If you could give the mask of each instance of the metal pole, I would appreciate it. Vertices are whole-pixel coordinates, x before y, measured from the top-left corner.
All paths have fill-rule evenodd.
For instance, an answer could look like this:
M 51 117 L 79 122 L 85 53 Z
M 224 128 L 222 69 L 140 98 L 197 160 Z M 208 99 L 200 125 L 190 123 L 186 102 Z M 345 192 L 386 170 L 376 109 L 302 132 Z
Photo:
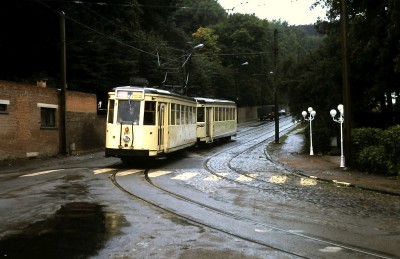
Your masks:
M 341 151 L 340 166 L 342 168 L 346 167 L 345 166 L 344 156 L 343 151 L 344 153 L 343 144 L 343 119 L 340 119 L 340 125 L 341 141 Z
M 310 117 L 310 155 L 314 155 L 313 149 L 312 138 L 312 123 L 311 114 Z
M 274 56 L 274 77 L 273 82 L 274 80 L 275 98 L 275 143 L 278 144 L 279 144 L 279 106 L 278 89 L 276 80 L 277 74 L 277 68 L 278 48 L 278 31 L 276 28 L 274 31 L 274 52 L 273 50 Z
M 61 77 L 62 85 L 60 99 L 60 131 L 59 129 L 60 137 L 60 154 L 67 154 L 66 143 L 66 90 L 67 86 L 66 79 L 66 51 L 65 28 L 65 13 L 61 11 L 60 18 L 60 34 L 61 56 Z
M 343 103 L 346 110 L 346 116 L 344 119 L 344 140 L 346 143 L 344 152 L 347 159 L 351 164 L 352 159 L 351 130 L 352 132 L 351 117 L 351 101 L 350 94 L 349 77 L 348 54 L 347 31 L 347 0 L 341 0 L 341 29 L 342 41 L 341 39 L 342 45 L 342 72 L 343 94 Z

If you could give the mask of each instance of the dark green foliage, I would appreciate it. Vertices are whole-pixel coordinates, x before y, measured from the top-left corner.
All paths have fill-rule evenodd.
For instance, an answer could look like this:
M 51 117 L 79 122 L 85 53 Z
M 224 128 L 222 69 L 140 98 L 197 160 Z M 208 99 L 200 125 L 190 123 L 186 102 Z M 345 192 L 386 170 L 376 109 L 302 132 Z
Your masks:
M 388 162 L 388 168 L 389 172 L 400 176 L 400 125 L 396 125 L 396 126 L 391 127 L 384 131 L 382 137 L 382 144 L 384 145 Z
M 377 145 L 381 144 L 382 137 L 383 133 L 383 129 L 373 128 L 356 128 L 355 130 L 354 128 L 352 135 L 353 147 L 355 151 L 355 152 L 359 152 L 364 149 L 368 147 Z
M 375 146 L 371 146 L 365 147 L 358 152 L 355 156 L 355 162 L 358 168 L 364 171 L 371 172 L 375 172 L 382 173 L 386 172 L 387 166 L 387 160 L 386 156 L 385 149 L 383 146 L 379 145 Z
M 355 166 L 360 169 L 372 172 L 384 173 L 398 175 L 400 174 L 400 165 L 399 161 L 400 151 L 400 125 L 398 125 L 385 130 L 374 128 L 358 128 L 353 130 L 352 138 L 353 142 L 355 162 Z

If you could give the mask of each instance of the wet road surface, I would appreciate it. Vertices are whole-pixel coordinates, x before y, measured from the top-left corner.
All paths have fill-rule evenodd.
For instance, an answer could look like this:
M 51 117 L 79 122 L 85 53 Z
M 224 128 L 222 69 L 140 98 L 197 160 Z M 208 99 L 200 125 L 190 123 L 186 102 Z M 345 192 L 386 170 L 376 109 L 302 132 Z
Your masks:
M 46 258 L 264 258 L 297 258 L 296 253 L 286 253 L 278 248 L 287 248 L 292 251 L 301 251 L 300 256 L 316 258 L 312 255 L 324 255 L 320 258 L 336 258 L 344 249 L 337 245 L 358 247 L 363 250 L 375 252 L 384 257 L 393 258 L 399 257 L 400 224 L 398 218 L 400 210 L 400 201 L 397 197 L 329 184 L 299 177 L 281 168 L 268 159 L 263 138 L 268 139 L 267 133 L 273 131 L 273 123 L 256 123 L 240 129 L 239 135 L 227 144 L 192 149 L 163 161 L 127 168 L 116 159 L 100 157 L 62 166 L 52 166 L 38 170 L 27 170 L 1 176 L 0 207 L 0 255 L 15 258 L 39 257 Z M 125 176 L 121 175 L 120 182 L 128 189 L 133 187 L 132 177 L 139 185 L 145 176 L 140 172 L 146 167 L 150 167 L 149 176 L 156 184 L 174 192 L 252 219 L 286 231 L 332 241 L 332 245 L 326 244 L 313 251 L 314 246 L 304 247 L 288 241 L 287 237 L 275 235 L 271 228 L 256 226 L 241 230 L 224 222 L 223 218 L 216 222 L 235 232 L 247 232 L 270 244 L 270 248 L 246 241 L 200 225 L 158 209 L 119 190 L 110 180 L 110 176 L 114 171 L 124 172 Z M 351 254 L 353 258 L 375 257 L 373 253 L 369 254 Z M 185 211 L 185 205 L 173 207 L 177 211 Z M 205 218 L 199 213 L 199 219 Z

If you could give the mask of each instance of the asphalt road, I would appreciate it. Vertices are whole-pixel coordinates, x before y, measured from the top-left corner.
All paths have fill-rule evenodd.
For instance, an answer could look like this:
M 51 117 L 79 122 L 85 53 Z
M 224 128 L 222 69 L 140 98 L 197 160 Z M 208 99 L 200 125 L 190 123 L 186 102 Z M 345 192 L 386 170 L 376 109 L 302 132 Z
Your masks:
M 400 205 L 398 197 L 338 186 L 299 177 L 270 161 L 265 150 L 266 144 L 273 140 L 274 128 L 273 122 L 255 122 L 241 125 L 238 136 L 226 143 L 194 148 L 176 154 L 164 160 L 139 162 L 133 166 L 127 167 L 115 158 L 106 158 L 100 153 L 14 165 L 0 169 L 0 256 L 11 258 L 226 258 L 400 258 L 400 224 L 398 220 Z M 281 127 L 292 126 L 290 120 L 281 120 Z

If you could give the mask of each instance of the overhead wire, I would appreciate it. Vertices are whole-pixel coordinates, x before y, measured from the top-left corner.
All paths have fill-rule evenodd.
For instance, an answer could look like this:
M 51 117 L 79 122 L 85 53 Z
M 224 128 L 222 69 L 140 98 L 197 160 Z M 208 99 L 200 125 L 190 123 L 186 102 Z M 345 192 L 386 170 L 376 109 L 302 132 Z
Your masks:
M 93 28 L 62 12 L 56 10 L 46 3 L 44 2 L 64 2 L 82 4 L 91 4 L 106 5 L 129 6 L 136 6 L 157 7 L 161 7 L 163 6 L 147 5 L 138 5 L 132 4 L 128 5 L 120 4 L 109 4 L 98 2 L 91 2 L 77 1 L 69 2 L 71 1 L 53 0 L 33 0 L 36 2 L 44 6 L 61 15 L 63 15 L 68 19 L 85 28 L 105 38 L 116 42 L 124 46 L 134 50 L 151 56 L 156 58 L 159 67 L 163 66 L 167 64 L 177 62 L 187 55 L 182 55 L 178 57 L 173 59 L 160 56 L 158 50 L 154 53 L 141 49 L 125 42 L 115 37 L 108 36 L 108 35 Z M 234 53 L 202 54 L 200 55 L 211 56 L 237 56 L 254 55 L 271 54 L 271 52 L 251 52 L 249 53 Z M 94 14 L 98 16 L 104 20 L 115 26 L 121 26 L 105 17 L 88 7 L 84 7 Z M 167 60 L 167 62 L 161 63 L 161 59 Z M 143 37 L 139 35 L 135 34 L 137 37 Z
M 45 3 L 47 1 L 39 0 L 33 0 L 36 2 L 46 7 L 59 14 L 59 15 L 63 15 L 68 19 L 85 28 L 103 37 L 114 41 L 124 46 L 135 50 L 142 53 L 147 54 L 156 58 L 161 58 L 157 53 L 152 53 L 139 48 L 133 46 L 117 38 L 113 37 L 111 37 L 85 24 L 84 24 L 68 15 L 67 15 L 62 12 L 56 10 L 49 5 Z M 162 57 L 163 59 L 167 60 L 171 62 L 175 62 L 176 60 L 168 58 Z

